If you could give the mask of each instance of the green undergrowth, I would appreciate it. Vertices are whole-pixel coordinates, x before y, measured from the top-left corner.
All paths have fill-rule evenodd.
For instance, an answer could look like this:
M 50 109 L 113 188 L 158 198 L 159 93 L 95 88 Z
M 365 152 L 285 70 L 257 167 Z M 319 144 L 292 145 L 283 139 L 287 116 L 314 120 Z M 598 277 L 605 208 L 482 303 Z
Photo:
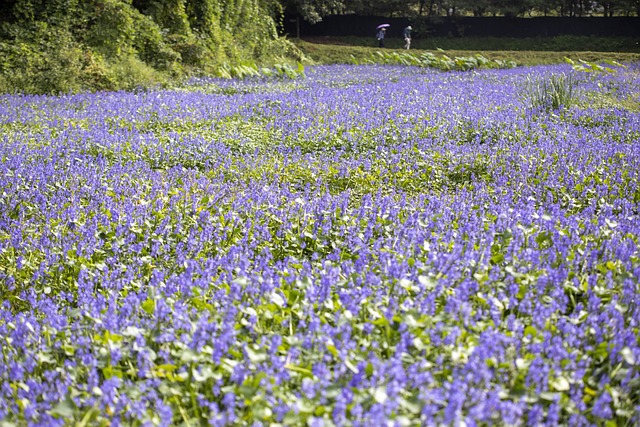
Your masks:
M 4 8 L 5 14 L 0 16 L 0 93 L 56 94 L 103 90 L 131 90 L 141 87 L 168 86 L 187 78 L 202 75 L 221 75 L 225 77 L 241 77 L 256 72 L 258 63 L 265 74 L 301 74 L 294 65 L 304 59 L 298 48 L 285 38 L 278 36 L 274 19 L 279 13 L 276 3 L 266 4 L 257 0 L 226 2 L 219 0 L 200 0 L 196 2 L 95 0 L 14 0 Z
M 472 49 L 468 46 L 463 49 L 450 49 L 446 47 L 441 47 L 448 57 L 468 57 L 476 55 L 482 50 L 482 56 L 492 61 L 513 61 L 520 66 L 527 66 L 564 63 L 567 57 L 575 61 L 583 60 L 591 62 L 610 60 L 623 63 L 627 62 L 640 61 L 640 53 L 632 52 L 614 52 L 576 51 L 508 50 Z M 330 44 L 332 39 L 323 40 L 323 43 L 316 43 L 295 39 L 294 42 L 306 56 L 318 63 L 329 64 L 361 62 L 362 63 L 370 59 L 380 49 L 376 46 L 365 46 L 338 44 Z M 425 52 L 438 53 L 437 48 L 427 50 L 417 49 L 410 49 L 413 55 L 420 55 Z M 384 51 L 401 53 L 405 51 L 399 48 L 395 49 L 391 47 Z
M 443 50 L 439 50 L 439 55 L 429 52 L 424 52 L 420 55 L 407 52 L 398 52 L 376 51 L 370 58 L 365 60 L 364 63 L 377 64 L 388 64 L 436 68 L 445 71 L 457 70 L 460 71 L 465 71 L 482 68 L 512 68 L 517 65 L 514 61 L 496 60 L 491 60 L 479 54 L 471 56 L 463 57 L 456 56 L 452 58 L 446 55 Z M 360 63 L 354 56 L 353 60 L 355 64 Z

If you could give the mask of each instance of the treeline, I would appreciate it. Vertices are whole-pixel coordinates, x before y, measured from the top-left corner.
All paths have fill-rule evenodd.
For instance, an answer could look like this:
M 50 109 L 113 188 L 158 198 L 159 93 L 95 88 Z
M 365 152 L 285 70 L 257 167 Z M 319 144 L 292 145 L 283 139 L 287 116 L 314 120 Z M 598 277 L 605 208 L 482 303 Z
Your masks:
M 268 61 L 284 56 L 296 54 L 295 46 L 278 37 L 274 18 L 282 14 L 282 6 L 278 1 L 262 0 L 4 0 L 0 5 L 0 92 L 49 93 L 109 89 L 130 89 L 138 86 L 165 82 L 175 78 L 198 74 L 210 74 L 223 65 L 241 63 L 245 61 Z
M 319 22 L 313 24 L 305 21 L 298 22 L 293 16 L 285 20 L 283 34 L 298 35 L 303 38 L 314 37 L 363 37 L 369 39 L 369 45 L 375 45 L 376 26 L 383 22 L 391 25 L 386 34 L 388 38 L 402 38 L 402 29 L 411 24 L 414 41 L 447 38 L 480 38 L 509 39 L 509 43 L 498 43 L 501 47 L 496 50 L 550 50 L 573 50 L 638 51 L 637 41 L 640 36 L 639 17 L 535 17 L 531 18 L 454 16 L 450 17 L 434 16 L 395 17 L 369 16 L 350 14 L 326 16 Z M 443 45 L 414 43 L 415 48 L 430 49 L 453 45 L 450 40 Z M 526 48 L 515 39 L 545 39 L 543 40 L 531 41 Z M 482 50 L 498 46 L 493 42 L 486 41 L 480 46 Z M 457 49 L 472 49 L 463 43 L 458 45 Z M 473 43 L 470 39 L 465 44 Z
M 574 17 L 601 16 L 609 17 L 616 16 L 640 16 L 640 0 L 612 0 L 606 1 L 578 0 L 290 0 L 285 2 L 288 12 L 297 13 L 307 21 L 313 23 L 320 21 L 324 15 L 347 13 L 354 13 L 360 15 L 396 17 L 474 16 L 478 17 L 489 16 L 519 17 L 536 16 L 551 16 Z

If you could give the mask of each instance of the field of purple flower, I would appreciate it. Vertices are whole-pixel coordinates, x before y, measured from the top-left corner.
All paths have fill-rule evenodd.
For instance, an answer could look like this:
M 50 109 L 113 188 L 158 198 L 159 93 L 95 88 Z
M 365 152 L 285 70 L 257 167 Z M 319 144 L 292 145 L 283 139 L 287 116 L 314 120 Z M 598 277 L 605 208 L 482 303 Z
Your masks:
M 319 66 L 307 71 L 306 79 L 197 80 L 184 89 L 58 96 L 0 96 L 0 426 L 112 425 L 321 426 L 510 425 L 632 426 L 640 424 L 640 67 L 636 64 L 609 74 L 578 72 L 568 65 L 447 73 L 408 66 Z M 569 106 L 541 105 L 530 87 L 559 75 L 571 76 L 575 96 Z

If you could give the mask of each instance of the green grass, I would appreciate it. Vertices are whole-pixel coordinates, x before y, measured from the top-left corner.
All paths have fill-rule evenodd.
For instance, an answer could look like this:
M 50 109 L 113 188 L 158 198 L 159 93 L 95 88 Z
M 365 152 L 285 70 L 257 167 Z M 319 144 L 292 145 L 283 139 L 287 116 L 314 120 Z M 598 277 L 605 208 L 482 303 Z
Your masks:
M 411 51 L 416 54 L 428 51 L 435 51 L 439 48 L 446 50 L 447 56 L 471 56 L 480 52 L 489 60 L 513 60 L 519 65 L 532 65 L 555 64 L 563 62 L 565 57 L 575 60 L 580 59 L 591 62 L 610 60 L 621 62 L 640 61 L 640 49 L 637 44 L 634 51 L 631 39 L 623 39 L 567 37 L 546 39 L 448 38 L 436 38 L 425 40 L 414 40 Z M 320 64 L 334 64 L 364 61 L 379 49 L 375 44 L 375 39 L 360 37 L 319 37 L 306 40 L 293 40 L 305 55 Z M 391 38 L 386 41 L 386 50 L 402 49 L 402 40 Z M 609 51 L 595 50 L 608 42 L 612 49 Z M 555 50 L 548 50 L 549 46 L 566 48 Z M 619 45 L 627 46 L 628 48 L 616 50 Z M 583 43 L 585 39 L 592 40 L 591 44 Z M 584 50 L 585 46 L 594 50 Z
M 544 51 L 548 52 L 561 51 L 579 51 L 640 53 L 640 39 L 631 37 L 604 37 L 582 36 L 563 36 L 539 38 L 485 37 L 428 37 L 422 38 L 413 38 L 412 43 L 412 48 L 422 50 L 434 50 L 439 48 L 449 50 L 498 51 Z M 377 40 L 373 37 L 303 37 L 304 40 L 315 43 L 333 44 L 368 47 L 377 47 Z M 389 48 L 402 48 L 404 41 L 399 37 L 388 37 L 385 41 L 385 46 Z

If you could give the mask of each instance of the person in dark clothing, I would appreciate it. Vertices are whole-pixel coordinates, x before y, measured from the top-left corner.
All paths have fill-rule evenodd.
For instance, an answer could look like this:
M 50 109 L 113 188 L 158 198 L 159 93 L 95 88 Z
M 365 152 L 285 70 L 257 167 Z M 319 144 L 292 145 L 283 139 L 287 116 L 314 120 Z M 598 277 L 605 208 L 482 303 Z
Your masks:
M 384 39 L 386 32 L 386 27 L 385 29 L 384 27 L 379 29 L 377 35 L 377 39 L 379 43 L 379 47 L 382 48 L 384 47 Z

